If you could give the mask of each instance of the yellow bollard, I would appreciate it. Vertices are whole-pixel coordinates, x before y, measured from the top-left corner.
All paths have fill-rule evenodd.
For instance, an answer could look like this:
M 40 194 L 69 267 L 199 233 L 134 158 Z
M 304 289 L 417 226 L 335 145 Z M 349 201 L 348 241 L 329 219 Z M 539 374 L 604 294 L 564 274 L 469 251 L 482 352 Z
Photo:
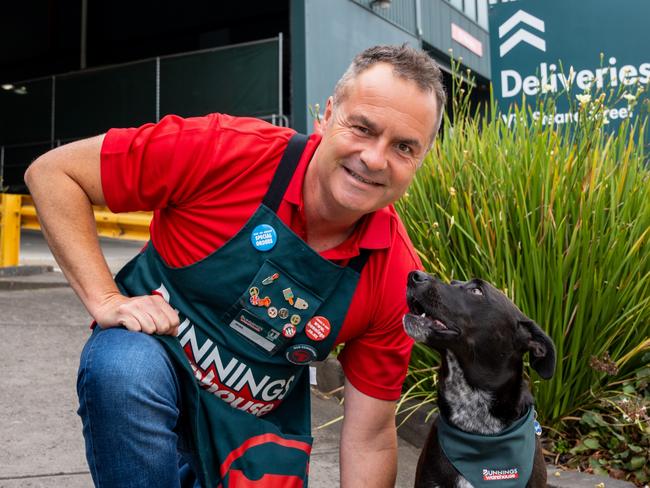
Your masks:
M 0 194 L 0 267 L 17 266 L 19 262 L 20 238 L 21 204 L 21 195 L 5 194 Z

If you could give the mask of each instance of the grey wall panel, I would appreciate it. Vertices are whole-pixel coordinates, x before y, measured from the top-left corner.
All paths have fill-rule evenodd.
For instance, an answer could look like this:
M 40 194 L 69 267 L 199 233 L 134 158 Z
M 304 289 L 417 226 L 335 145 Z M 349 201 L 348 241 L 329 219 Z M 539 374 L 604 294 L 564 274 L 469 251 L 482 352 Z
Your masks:
M 489 33 L 466 17 L 443 0 L 421 0 L 422 10 L 422 18 L 423 40 L 441 52 L 447 55 L 449 48 L 453 49 L 454 57 L 463 57 L 463 63 L 484 77 L 490 79 L 490 64 Z M 451 26 L 452 22 L 470 34 L 481 42 L 483 47 L 483 57 L 478 56 L 451 38 Z
M 419 40 L 405 31 L 386 21 L 351 0 L 305 0 L 305 16 L 306 104 L 320 104 L 322 113 L 327 99 L 331 94 L 336 83 L 356 54 L 366 48 L 379 44 L 400 44 L 406 42 L 413 46 L 420 46 Z M 302 122 L 298 118 L 302 112 L 300 107 L 293 108 L 296 119 L 293 124 L 296 129 L 311 132 L 313 121 L 305 105 Z
M 371 6 L 371 0 L 351 0 L 356 3 L 360 4 L 376 13 L 376 14 L 401 27 L 411 34 L 416 36 L 416 0 L 392 0 L 390 8 L 385 9 Z
M 291 28 L 290 45 L 290 55 L 291 77 L 289 81 L 291 85 L 290 89 L 291 103 L 291 120 L 290 125 L 296 130 L 302 133 L 307 133 L 306 114 L 307 114 L 306 73 L 306 60 L 305 9 L 304 0 L 290 0 L 290 24 Z

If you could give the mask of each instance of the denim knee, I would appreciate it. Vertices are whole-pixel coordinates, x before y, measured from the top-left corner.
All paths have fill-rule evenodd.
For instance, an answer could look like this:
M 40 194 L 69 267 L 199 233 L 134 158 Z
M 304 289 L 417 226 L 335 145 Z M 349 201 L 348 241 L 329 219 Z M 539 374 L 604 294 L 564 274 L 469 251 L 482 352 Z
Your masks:
M 157 398 L 171 404 L 178 404 L 178 382 L 171 362 L 161 343 L 151 336 L 140 332 L 132 332 L 122 328 L 113 328 L 105 329 L 97 328 L 85 346 L 81 356 L 77 385 L 77 393 L 91 394 L 97 400 L 108 400 L 112 405 L 125 407 L 132 401 L 140 402 L 149 397 Z
M 119 328 L 97 329 L 93 333 L 82 352 L 77 383 L 79 402 L 79 414 L 82 420 L 87 460 L 96 487 L 127 488 L 143 486 L 179 487 L 178 462 L 178 436 L 176 432 L 180 408 L 178 381 L 172 364 L 162 344 L 152 336 Z

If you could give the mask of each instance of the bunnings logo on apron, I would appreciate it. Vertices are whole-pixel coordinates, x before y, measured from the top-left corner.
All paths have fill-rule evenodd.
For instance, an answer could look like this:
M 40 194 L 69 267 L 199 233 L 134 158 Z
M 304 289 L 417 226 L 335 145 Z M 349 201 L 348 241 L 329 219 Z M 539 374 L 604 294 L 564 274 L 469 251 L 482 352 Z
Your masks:
M 268 374 L 259 374 L 242 359 L 235 356 L 226 349 L 217 345 L 186 318 L 180 324 L 177 337 L 187 357 L 196 378 L 200 386 L 234 408 L 259 416 L 267 414 L 277 407 L 290 390 L 295 378 L 294 374 L 284 377 L 273 377 Z M 163 284 L 154 292 L 170 302 L 171 296 Z M 240 317 L 241 322 L 248 320 Z

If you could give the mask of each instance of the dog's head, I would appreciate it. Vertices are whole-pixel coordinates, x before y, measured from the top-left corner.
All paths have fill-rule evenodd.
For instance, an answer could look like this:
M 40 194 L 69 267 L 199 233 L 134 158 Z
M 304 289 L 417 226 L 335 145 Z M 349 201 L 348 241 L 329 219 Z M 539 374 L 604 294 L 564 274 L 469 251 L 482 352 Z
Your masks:
M 408 275 L 407 300 L 410 311 L 403 320 L 406 333 L 414 339 L 438 350 L 451 350 L 462 364 L 471 364 L 470 374 L 495 385 L 501 383 L 510 372 L 520 369 L 524 354 L 530 351 L 530 364 L 542 378 L 549 379 L 555 370 L 555 350 L 553 342 L 532 320 L 527 317 L 501 292 L 485 281 L 476 279 L 465 282 L 453 281 L 447 284 L 421 271 L 414 271 Z

